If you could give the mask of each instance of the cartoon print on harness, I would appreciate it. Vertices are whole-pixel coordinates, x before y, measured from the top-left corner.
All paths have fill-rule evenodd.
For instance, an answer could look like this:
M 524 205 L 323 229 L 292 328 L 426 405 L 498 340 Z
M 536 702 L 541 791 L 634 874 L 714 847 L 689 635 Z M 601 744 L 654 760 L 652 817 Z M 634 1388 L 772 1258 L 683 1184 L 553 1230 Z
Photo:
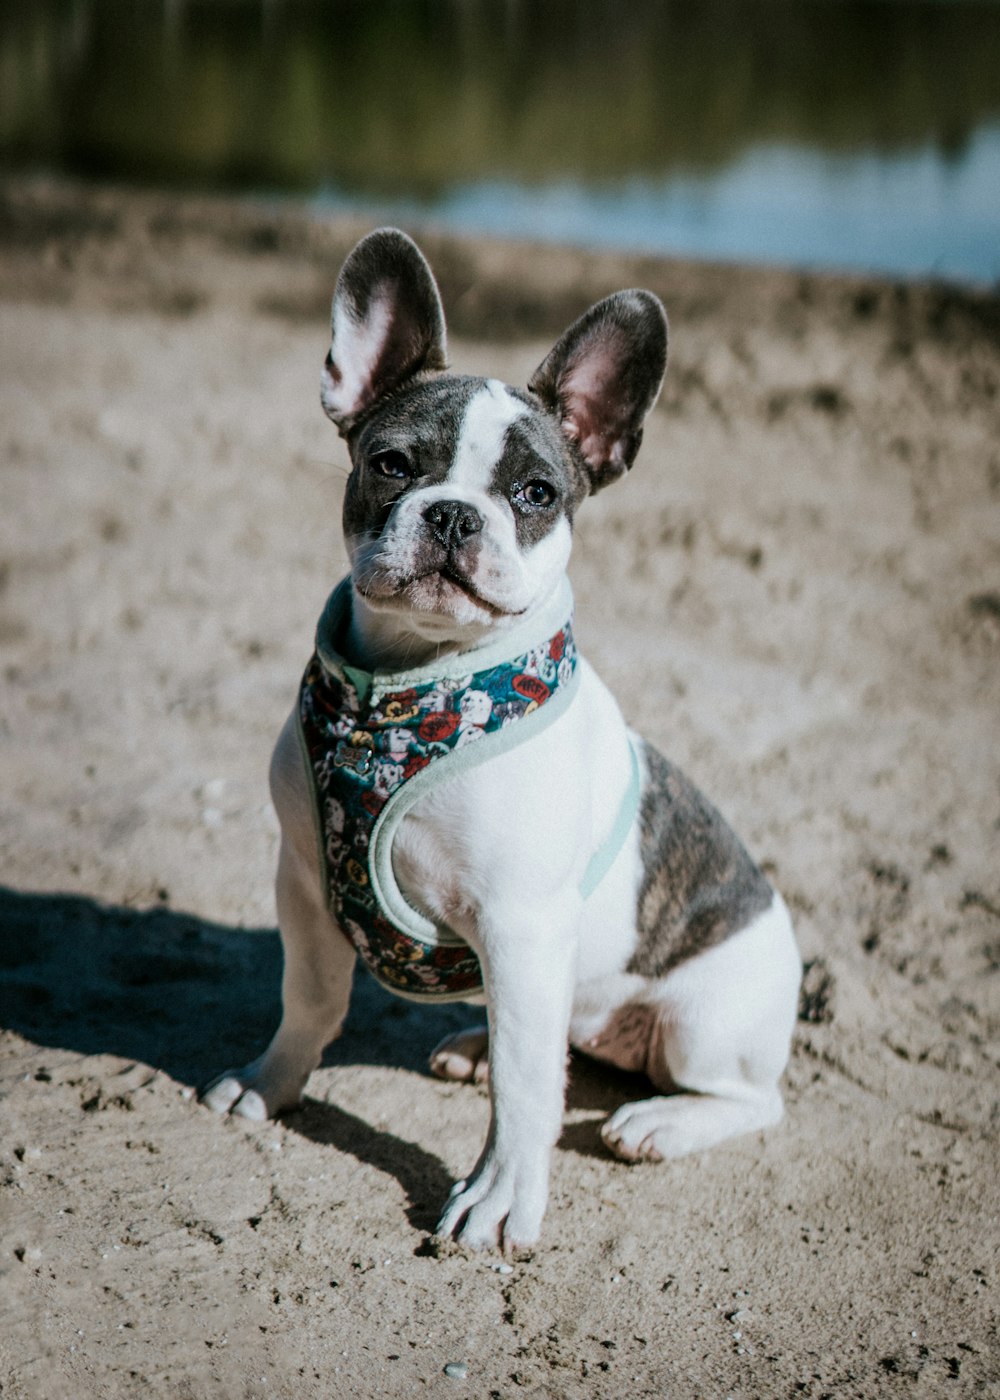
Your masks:
M 404 784 L 474 740 L 487 741 L 476 759 L 488 758 L 489 736 L 499 734 L 509 743 L 511 724 L 535 712 L 573 679 L 577 653 L 569 619 L 547 645 L 458 681 L 410 676 L 409 683 L 380 695 L 376 707 L 363 704 L 356 688 L 338 663 L 334 647 L 340 618 L 335 595 L 326 615 L 327 633 L 322 653 L 314 654 L 300 686 L 298 717 L 304 746 L 312 772 L 316 809 L 325 861 L 325 882 L 329 904 L 371 972 L 392 991 L 447 1001 L 481 993 L 484 979 L 477 957 L 462 940 L 428 943 L 396 923 L 374 893 L 369 851 L 373 828 Z M 447 763 L 434 771 L 446 778 Z

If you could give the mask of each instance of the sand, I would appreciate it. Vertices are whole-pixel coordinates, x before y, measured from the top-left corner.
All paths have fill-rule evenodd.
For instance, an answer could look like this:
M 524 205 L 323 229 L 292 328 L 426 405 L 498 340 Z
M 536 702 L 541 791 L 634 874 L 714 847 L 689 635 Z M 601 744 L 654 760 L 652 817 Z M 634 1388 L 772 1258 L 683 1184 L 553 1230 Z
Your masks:
M 807 971 L 782 1124 L 689 1160 L 630 1168 L 605 1154 L 596 1125 L 641 1084 L 575 1057 L 543 1239 L 531 1258 L 500 1269 L 499 1257 L 435 1248 L 428 1236 L 450 1182 L 473 1165 L 489 1118 L 485 1094 L 428 1077 L 427 1051 L 469 1015 L 396 1002 L 359 976 L 348 1030 L 310 1081 L 304 1108 L 273 1125 L 220 1120 L 196 1102 L 194 1086 L 261 1049 L 277 1018 L 280 957 L 271 892 L 277 833 L 265 786 L 269 749 L 293 697 L 322 601 L 345 567 L 337 522 L 347 456 L 316 400 L 329 299 L 341 257 L 365 225 L 315 223 L 303 211 L 9 181 L 0 190 L 0 852 L 0 1021 L 0 1393 L 11 1400 L 116 1397 L 855 1397 L 997 1395 L 1000 1203 L 1000 298 L 952 290 L 425 238 L 450 311 L 454 365 L 522 382 L 572 315 L 619 285 L 649 284 L 672 316 L 672 367 L 633 474 L 581 512 L 572 569 L 581 643 L 639 727 L 716 799 L 793 907 Z

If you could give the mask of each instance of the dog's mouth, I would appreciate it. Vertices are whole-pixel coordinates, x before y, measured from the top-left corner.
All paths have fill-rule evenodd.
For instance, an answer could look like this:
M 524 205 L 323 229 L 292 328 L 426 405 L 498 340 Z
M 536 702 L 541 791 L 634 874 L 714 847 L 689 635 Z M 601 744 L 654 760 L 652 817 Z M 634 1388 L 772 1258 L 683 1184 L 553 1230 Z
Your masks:
M 372 605 L 383 608 L 400 608 L 453 615 L 462 602 L 471 603 L 481 614 L 485 613 L 491 620 L 521 616 L 525 608 L 513 608 L 488 595 L 451 560 L 446 559 L 442 564 L 425 570 L 405 573 L 379 568 L 368 571 L 354 582 L 358 592 Z
M 488 597 L 461 571 L 446 563 L 437 573 L 442 580 L 460 591 L 473 602 L 494 616 L 499 617 L 517 616 L 525 609 L 511 609 Z

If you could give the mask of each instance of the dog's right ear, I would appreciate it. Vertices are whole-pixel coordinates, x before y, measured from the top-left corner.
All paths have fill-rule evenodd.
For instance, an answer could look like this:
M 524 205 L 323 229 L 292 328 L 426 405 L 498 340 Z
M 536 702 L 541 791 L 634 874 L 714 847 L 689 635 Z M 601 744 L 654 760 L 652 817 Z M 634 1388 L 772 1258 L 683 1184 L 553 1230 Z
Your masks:
M 332 341 L 321 379 L 321 399 L 324 410 L 344 435 L 350 431 L 358 415 L 419 372 L 444 370 L 447 366 L 445 322 L 440 297 L 431 269 L 415 243 L 398 229 L 386 228 L 374 231 L 357 244 L 344 263 L 337 282 L 332 311 Z

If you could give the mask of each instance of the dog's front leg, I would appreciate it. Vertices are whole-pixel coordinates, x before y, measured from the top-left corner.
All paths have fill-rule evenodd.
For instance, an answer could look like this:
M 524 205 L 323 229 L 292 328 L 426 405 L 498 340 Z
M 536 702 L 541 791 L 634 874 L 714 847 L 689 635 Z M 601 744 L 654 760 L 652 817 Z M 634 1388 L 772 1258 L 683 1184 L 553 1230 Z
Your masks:
M 214 1110 L 257 1120 L 272 1117 L 299 1104 L 308 1076 L 319 1063 L 325 1046 L 339 1034 L 348 1008 L 356 954 L 328 909 L 317 859 L 310 796 L 294 719 L 286 723 L 272 759 L 271 789 L 282 832 L 276 887 L 276 902 L 284 953 L 282 992 L 283 1010 L 281 1024 L 266 1051 L 249 1065 L 220 1074 L 201 1091 L 201 1101 Z
M 507 918 L 490 916 L 489 926 L 482 929 L 479 950 L 485 978 L 489 1023 L 489 1087 L 492 1113 L 488 1139 L 473 1174 L 453 1188 L 437 1231 L 473 1248 L 502 1246 L 507 1252 L 532 1245 L 538 1238 L 547 1200 L 551 1153 L 561 1129 L 570 1010 L 575 969 L 578 910 L 568 919 L 565 899 L 553 907 L 537 909 L 526 917 L 523 908 L 507 908 Z

